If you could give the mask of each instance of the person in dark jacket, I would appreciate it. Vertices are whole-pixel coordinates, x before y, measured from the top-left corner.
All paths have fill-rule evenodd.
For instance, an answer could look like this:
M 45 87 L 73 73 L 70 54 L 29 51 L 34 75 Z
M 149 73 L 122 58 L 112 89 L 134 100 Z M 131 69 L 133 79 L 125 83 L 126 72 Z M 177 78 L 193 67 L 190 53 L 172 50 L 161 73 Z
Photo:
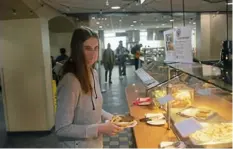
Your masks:
M 67 61 L 69 57 L 66 55 L 66 49 L 65 48 L 61 48 L 60 50 L 60 54 L 62 54 L 56 58 L 56 62 L 58 62 L 63 63 L 66 59 Z
M 109 71 L 109 83 L 112 84 L 111 76 L 112 74 L 112 70 L 114 66 L 115 62 L 115 58 L 113 50 L 112 51 L 110 43 L 108 43 L 107 48 L 104 52 L 103 55 L 102 63 L 104 64 L 105 72 L 105 82 L 107 82 L 108 73 Z
M 137 44 L 131 49 L 131 53 L 134 54 L 135 60 L 135 70 L 137 70 L 139 66 L 139 59 L 141 54 L 140 50 L 142 46 L 142 44 Z
M 121 41 L 119 41 L 119 45 L 116 50 L 116 54 L 118 58 L 119 64 L 119 75 L 120 79 L 122 79 L 122 75 L 125 76 L 126 76 L 126 57 L 128 57 L 129 51 L 124 47 L 123 46 L 123 42 Z

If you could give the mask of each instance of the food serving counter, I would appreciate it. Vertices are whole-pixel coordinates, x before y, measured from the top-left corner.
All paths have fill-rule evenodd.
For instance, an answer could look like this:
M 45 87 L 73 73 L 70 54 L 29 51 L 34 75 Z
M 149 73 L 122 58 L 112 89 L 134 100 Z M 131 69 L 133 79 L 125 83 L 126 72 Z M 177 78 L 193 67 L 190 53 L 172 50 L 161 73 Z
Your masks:
M 135 72 L 141 80 L 140 83 L 129 85 L 126 89 L 126 95 L 129 107 L 130 113 L 138 121 L 138 125 L 133 128 L 136 144 L 138 148 L 158 148 L 163 141 L 182 142 L 187 147 L 201 147 L 205 148 L 214 147 L 232 147 L 232 86 L 231 82 L 226 82 L 222 75 L 222 71 L 216 67 L 194 63 L 190 64 L 178 63 L 165 63 L 153 62 L 148 65 L 145 65 Z M 140 121 L 148 113 L 162 113 L 166 120 L 164 124 L 160 124 L 156 122 L 159 119 L 148 119 L 145 121 Z M 133 103 L 141 98 L 150 98 L 151 104 L 140 106 Z M 161 101 L 167 101 L 164 103 Z

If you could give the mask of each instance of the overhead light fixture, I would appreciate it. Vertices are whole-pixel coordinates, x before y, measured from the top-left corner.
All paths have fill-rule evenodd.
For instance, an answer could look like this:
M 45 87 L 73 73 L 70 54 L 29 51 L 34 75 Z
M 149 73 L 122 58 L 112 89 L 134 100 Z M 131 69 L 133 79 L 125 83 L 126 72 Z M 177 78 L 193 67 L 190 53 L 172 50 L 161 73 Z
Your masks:
M 171 19 L 170 22 L 174 22 L 174 19 Z
M 233 5 L 232 1 L 231 3 L 227 3 L 227 5 Z
M 13 9 L 12 10 L 13 15 L 16 15 L 16 11 L 17 10 Z
M 137 23 L 137 21 L 133 21 L 133 23 Z
M 194 26 L 196 23 L 197 22 L 193 22 Z
M 133 25 L 132 23 L 131 27 L 135 26 Z
M 100 26 L 98 27 L 102 29 L 103 27 L 104 26 Z
M 116 10 L 122 8 L 119 6 L 113 6 L 110 8 Z
M 93 21 L 95 18 L 96 17 L 92 17 Z
M 136 4 L 143 4 L 145 1 L 146 0 L 136 0 Z
M 109 2 L 110 1 L 106 0 L 106 6 L 109 6 Z
M 107 20 L 107 18 L 104 19 Z
M 120 22 L 122 22 L 121 18 L 119 21 Z
M 100 22 L 96 22 L 97 25 L 101 23 Z

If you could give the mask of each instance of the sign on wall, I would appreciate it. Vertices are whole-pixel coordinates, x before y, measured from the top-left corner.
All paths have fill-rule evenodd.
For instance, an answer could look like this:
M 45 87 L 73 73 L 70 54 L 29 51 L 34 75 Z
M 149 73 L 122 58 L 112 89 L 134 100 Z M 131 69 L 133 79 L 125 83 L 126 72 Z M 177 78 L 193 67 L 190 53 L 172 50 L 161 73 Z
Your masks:
M 192 63 L 193 61 L 192 42 L 192 32 L 191 28 L 187 27 L 181 27 L 176 29 L 165 31 L 164 34 L 165 45 L 166 55 L 165 61 L 171 62 L 175 62 Z

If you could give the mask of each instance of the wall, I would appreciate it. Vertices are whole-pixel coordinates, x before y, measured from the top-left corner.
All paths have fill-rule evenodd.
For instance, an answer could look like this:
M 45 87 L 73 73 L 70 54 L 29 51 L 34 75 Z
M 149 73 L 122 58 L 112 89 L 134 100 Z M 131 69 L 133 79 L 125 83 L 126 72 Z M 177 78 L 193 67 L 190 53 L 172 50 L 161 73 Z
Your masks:
M 227 39 L 226 34 L 226 15 L 224 14 L 209 14 L 205 13 L 199 15 L 199 19 L 197 19 L 197 29 L 196 34 L 197 32 L 196 40 L 197 38 L 197 58 L 204 61 L 211 60 L 219 60 L 220 58 L 221 44 L 222 41 Z M 232 16 L 230 16 L 229 19 L 229 39 L 232 40 Z
M 224 14 L 219 14 L 215 16 L 211 16 L 210 31 L 211 29 L 210 44 L 211 42 L 210 48 L 211 50 L 210 55 L 211 59 L 220 59 L 220 50 L 222 49 L 222 45 L 221 44 L 223 40 L 227 40 L 227 36 L 226 15 Z M 229 32 L 228 39 L 231 40 L 232 40 L 232 16 L 230 16 L 229 19 L 229 28 L 228 34 Z
M 55 59 L 58 55 L 60 55 L 59 49 L 62 48 L 66 48 L 68 56 L 70 53 L 70 43 L 72 35 L 71 31 L 70 33 L 56 33 L 50 32 L 50 43 L 51 55 L 54 56 Z
M 52 95 L 51 82 L 51 73 L 49 67 L 51 65 L 49 57 L 49 48 L 48 44 L 49 40 L 48 35 L 48 24 L 44 21 L 40 19 L 23 19 L 19 20 L 0 21 L 0 28 L 3 28 L 0 38 L 1 53 L 4 55 L 3 60 L 4 88 L 6 93 L 4 103 L 5 101 L 6 117 L 8 122 L 7 131 L 34 131 L 47 130 L 51 127 L 51 123 L 54 123 L 54 117 L 51 117 L 52 114 L 48 114 L 48 105 L 53 112 L 51 93 Z M 46 121 L 50 118 L 50 122 Z

